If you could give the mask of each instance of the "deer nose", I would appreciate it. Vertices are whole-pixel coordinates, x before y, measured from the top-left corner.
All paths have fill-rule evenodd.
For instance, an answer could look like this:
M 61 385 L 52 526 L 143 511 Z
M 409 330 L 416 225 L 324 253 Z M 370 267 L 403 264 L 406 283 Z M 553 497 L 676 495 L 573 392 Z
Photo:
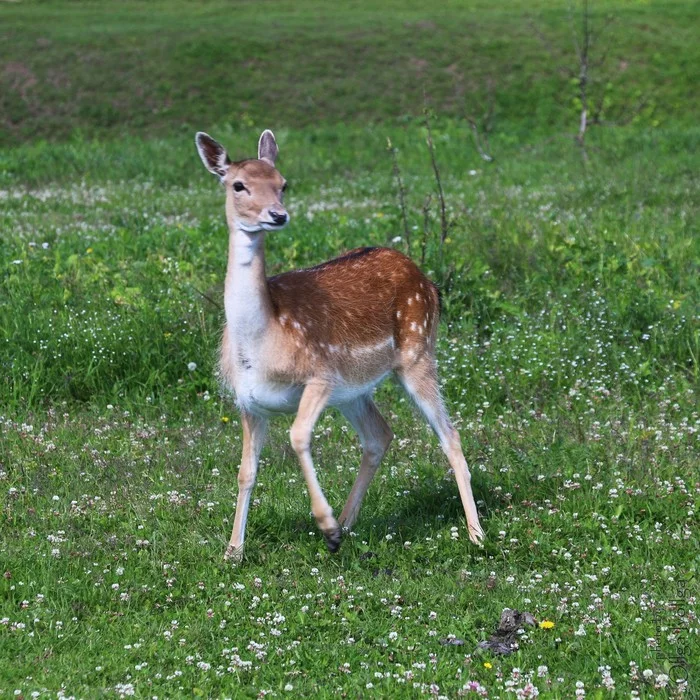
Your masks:
M 286 223 L 288 216 L 286 212 L 281 213 L 270 209 L 269 213 L 272 220 L 275 225 L 281 225 Z

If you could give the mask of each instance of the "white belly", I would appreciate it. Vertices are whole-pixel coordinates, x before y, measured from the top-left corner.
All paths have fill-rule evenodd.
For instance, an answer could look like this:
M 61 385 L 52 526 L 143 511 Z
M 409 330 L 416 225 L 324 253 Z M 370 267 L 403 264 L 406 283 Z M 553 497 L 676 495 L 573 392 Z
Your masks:
M 234 388 L 237 403 L 240 409 L 247 412 L 265 416 L 280 413 L 293 413 L 297 410 L 303 389 L 302 385 L 289 385 L 274 383 L 261 379 L 252 369 L 240 373 Z
M 254 381 L 254 378 L 241 377 L 235 388 L 236 401 L 240 409 L 250 413 L 267 416 L 282 413 L 293 413 L 297 411 L 304 387 L 303 385 L 289 385 L 259 381 Z M 354 385 L 342 384 L 334 388 L 328 402 L 328 406 L 342 406 L 370 393 L 387 375 L 383 375 L 370 382 L 360 385 Z
M 358 385 L 349 384 L 340 382 L 333 390 L 328 405 L 335 406 L 340 406 L 349 403 L 362 396 L 370 394 L 377 385 L 387 377 L 388 373 L 384 373 L 372 379 L 365 383 Z
M 251 369 L 240 371 L 236 379 L 234 389 L 237 403 L 240 409 L 249 413 L 266 416 L 283 413 L 295 413 L 298 409 L 299 404 L 305 385 L 276 383 L 260 377 L 258 373 Z M 328 402 L 328 406 L 342 406 L 370 393 L 389 373 L 384 373 L 361 385 L 349 384 L 341 380 L 334 388 Z

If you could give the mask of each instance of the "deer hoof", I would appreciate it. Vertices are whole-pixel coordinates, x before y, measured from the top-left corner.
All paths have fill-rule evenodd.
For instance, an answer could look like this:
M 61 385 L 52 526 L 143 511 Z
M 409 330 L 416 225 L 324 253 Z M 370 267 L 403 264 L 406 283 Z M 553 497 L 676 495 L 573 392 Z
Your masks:
M 342 536 L 342 529 L 340 526 L 336 526 L 335 528 L 327 532 L 323 533 L 329 552 L 334 553 L 338 551 L 340 547 Z
M 243 559 L 244 548 L 242 544 L 240 547 L 229 545 L 226 550 L 224 557 L 225 561 L 230 563 L 237 564 L 241 563 Z
M 468 526 L 469 536 L 471 541 L 475 544 L 479 546 L 483 546 L 483 542 L 485 535 L 479 524 L 475 526 Z

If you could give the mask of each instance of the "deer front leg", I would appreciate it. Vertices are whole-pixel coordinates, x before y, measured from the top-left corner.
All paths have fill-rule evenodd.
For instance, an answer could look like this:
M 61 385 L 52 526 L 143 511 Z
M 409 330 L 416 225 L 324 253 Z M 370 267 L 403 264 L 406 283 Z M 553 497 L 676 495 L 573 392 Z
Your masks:
M 337 551 L 340 545 L 341 530 L 325 497 L 318 482 L 311 455 L 310 444 L 313 429 L 331 394 L 331 387 L 326 383 L 319 383 L 308 384 L 304 389 L 300 402 L 297 415 L 290 432 L 291 444 L 298 457 L 311 499 L 312 512 L 331 552 Z
M 243 441 L 242 457 L 238 477 L 239 490 L 234 522 L 231 538 L 225 554 L 225 559 L 234 562 L 241 562 L 243 555 L 245 530 L 251 494 L 255 483 L 257 473 L 259 456 L 262 448 L 267 430 L 267 419 L 252 414 L 242 413 Z

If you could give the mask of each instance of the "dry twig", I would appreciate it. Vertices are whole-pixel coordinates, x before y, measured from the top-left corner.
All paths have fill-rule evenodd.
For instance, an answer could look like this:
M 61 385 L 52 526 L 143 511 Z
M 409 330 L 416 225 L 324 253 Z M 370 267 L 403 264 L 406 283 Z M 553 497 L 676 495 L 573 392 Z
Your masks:
M 393 171 L 397 184 L 400 206 L 402 217 L 404 233 L 407 249 L 407 251 L 410 255 L 410 230 L 408 222 L 405 198 L 405 191 L 397 156 L 397 149 L 393 147 L 390 138 L 387 138 L 387 148 L 391 154 L 393 166 Z

